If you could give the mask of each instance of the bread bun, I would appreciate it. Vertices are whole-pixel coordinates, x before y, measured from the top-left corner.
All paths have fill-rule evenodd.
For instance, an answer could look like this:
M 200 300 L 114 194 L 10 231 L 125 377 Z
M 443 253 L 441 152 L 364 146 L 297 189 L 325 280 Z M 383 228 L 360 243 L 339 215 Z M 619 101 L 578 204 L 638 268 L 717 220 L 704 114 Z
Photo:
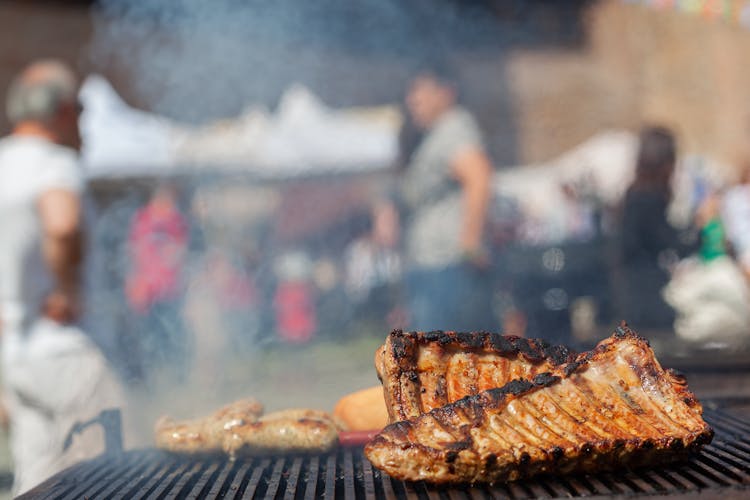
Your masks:
M 337 403 L 334 409 L 333 414 L 347 424 L 348 428 L 353 431 L 364 430 L 372 430 L 381 429 L 387 425 L 388 421 L 388 415 L 385 404 L 382 386 L 378 386 L 366 389 L 349 394 L 341 398 Z

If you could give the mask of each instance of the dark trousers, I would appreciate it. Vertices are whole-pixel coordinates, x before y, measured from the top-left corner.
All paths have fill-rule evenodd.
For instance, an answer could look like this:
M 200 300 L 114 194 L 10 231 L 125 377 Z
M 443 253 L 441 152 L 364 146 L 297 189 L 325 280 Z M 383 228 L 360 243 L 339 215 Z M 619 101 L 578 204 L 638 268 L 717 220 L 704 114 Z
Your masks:
M 672 330 L 675 319 L 675 312 L 664 300 L 661 295 L 661 291 L 669 281 L 669 274 L 655 267 L 638 266 L 634 265 L 626 269 L 627 276 L 624 282 L 622 312 L 623 318 L 628 322 L 630 326 L 636 329 L 642 328 L 668 330 Z

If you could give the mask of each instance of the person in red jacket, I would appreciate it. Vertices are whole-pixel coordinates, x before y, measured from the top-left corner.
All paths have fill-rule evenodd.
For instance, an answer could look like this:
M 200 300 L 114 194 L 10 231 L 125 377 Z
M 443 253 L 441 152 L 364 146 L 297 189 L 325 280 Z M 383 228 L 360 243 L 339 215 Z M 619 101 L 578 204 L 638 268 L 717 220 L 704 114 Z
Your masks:
M 129 306 L 138 319 L 140 343 L 145 368 L 152 369 L 160 366 L 179 370 L 184 363 L 187 350 L 185 334 L 181 319 L 181 307 L 184 284 L 183 271 L 189 238 L 188 222 L 177 205 L 177 192 L 175 186 L 166 184 L 157 188 L 149 202 L 136 213 L 131 224 L 129 235 L 131 270 L 127 279 L 126 292 Z
M 291 251 L 281 255 L 276 264 L 276 270 L 279 280 L 273 299 L 277 331 L 280 338 L 285 342 L 295 344 L 304 344 L 312 339 L 317 329 L 317 318 L 313 288 L 310 282 L 310 269 L 312 265 L 307 255 L 299 251 Z

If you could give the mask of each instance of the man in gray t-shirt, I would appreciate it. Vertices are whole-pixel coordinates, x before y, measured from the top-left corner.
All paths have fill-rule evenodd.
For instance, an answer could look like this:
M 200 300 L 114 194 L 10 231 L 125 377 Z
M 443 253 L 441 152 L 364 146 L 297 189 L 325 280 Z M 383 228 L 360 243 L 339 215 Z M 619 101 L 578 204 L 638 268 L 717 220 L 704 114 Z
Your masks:
M 457 91 L 452 79 L 436 68 L 419 73 L 412 81 L 407 92 L 406 105 L 414 124 L 425 132 L 421 142 L 410 156 L 407 167 L 400 180 L 400 194 L 406 211 L 405 230 L 405 247 L 410 305 L 411 327 L 419 329 L 468 329 L 491 328 L 490 311 L 490 291 L 486 272 L 489 261 L 484 244 L 484 229 L 490 193 L 491 164 L 484 150 L 479 129 L 473 117 L 457 103 Z

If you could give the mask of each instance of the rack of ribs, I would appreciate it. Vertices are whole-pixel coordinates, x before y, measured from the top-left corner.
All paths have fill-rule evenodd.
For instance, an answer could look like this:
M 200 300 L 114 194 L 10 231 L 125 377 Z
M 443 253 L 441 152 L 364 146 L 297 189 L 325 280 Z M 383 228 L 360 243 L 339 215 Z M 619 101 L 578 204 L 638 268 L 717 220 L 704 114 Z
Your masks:
M 517 378 L 530 378 L 537 374 L 547 372 L 574 359 L 574 354 L 568 347 L 552 345 L 543 340 L 531 339 L 485 332 L 454 332 L 450 331 L 412 332 L 394 330 L 376 352 L 375 359 L 376 372 L 383 385 L 384 396 L 390 422 L 412 419 L 433 409 L 488 389 L 500 387 Z
M 685 458 L 690 452 L 711 441 L 714 432 L 702 418 L 702 407 L 689 390 L 683 377 L 661 367 L 647 341 L 634 333 L 623 324 L 611 337 L 602 341 L 591 351 L 578 355 L 575 360 L 555 367 L 548 372 L 514 380 L 501 387 L 480 392 L 432 410 L 415 418 L 390 424 L 365 447 L 365 454 L 373 464 L 395 478 L 414 481 L 424 480 L 434 483 L 501 482 L 527 478 L 540 473 L 592 472 L 617 468 L 660 464 Z

